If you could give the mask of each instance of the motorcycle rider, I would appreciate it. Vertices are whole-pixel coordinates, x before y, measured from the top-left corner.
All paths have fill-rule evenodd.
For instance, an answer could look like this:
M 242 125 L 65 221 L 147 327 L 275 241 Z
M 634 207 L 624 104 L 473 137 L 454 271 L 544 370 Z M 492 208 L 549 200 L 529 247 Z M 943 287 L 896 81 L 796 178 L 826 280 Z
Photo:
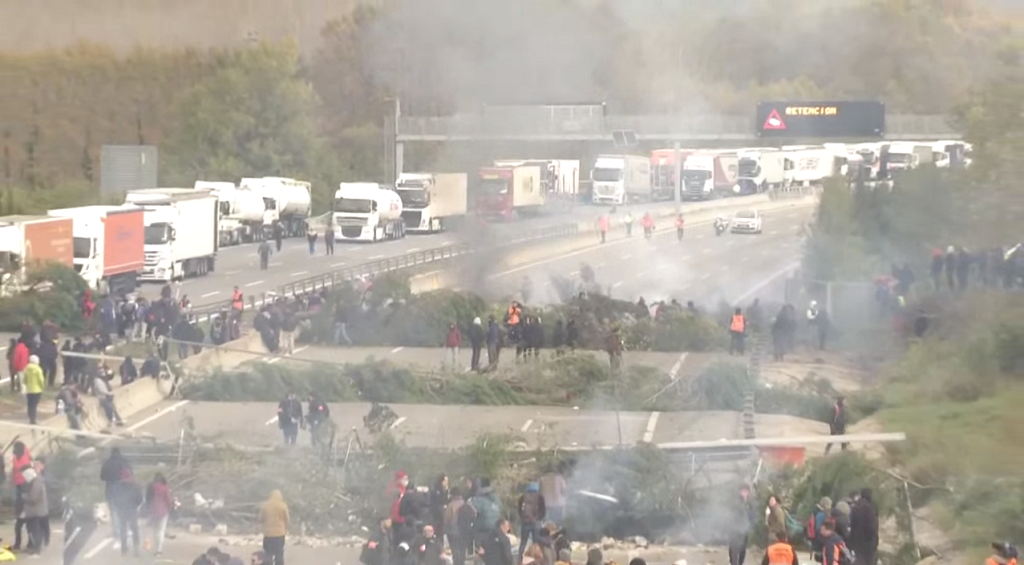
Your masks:
M 725 231 L 727 224 L 727 220 L 722 214 L 718 214 L 716 218 L 714 224 L 715 230 L 718 235 Z

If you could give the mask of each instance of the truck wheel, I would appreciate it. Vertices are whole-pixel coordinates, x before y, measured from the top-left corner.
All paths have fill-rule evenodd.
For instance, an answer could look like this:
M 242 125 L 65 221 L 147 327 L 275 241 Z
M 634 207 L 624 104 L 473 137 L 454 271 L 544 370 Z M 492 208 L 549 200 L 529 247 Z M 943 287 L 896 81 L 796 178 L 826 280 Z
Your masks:
M 433 230 L 434 232 L 438 232 L 442 231 L 442 222 L 440 218 L 434 218 L 431 223 L 435 226 Z

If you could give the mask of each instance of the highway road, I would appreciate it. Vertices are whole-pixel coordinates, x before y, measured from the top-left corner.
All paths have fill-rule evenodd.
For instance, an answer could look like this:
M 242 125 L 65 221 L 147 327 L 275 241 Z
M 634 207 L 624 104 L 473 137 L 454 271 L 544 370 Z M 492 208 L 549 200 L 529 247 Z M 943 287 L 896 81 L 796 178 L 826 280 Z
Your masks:
M 382 259 L 465 241 L 472 237 L 456 232 L 428 235 L 410 235 L 400 240 L 375 243 L 337 243 L 334 256 L 326 256 L 322 239 L 318 241 L 316 254 L 311 256 L 304 239 L 286 239 L 281 252 L 272 254 L 269 271 L 260 271 L 256 245 L 252 244 L 223 248 L 218 255 L 216 271 L 205 277 L 187 280 L 181 285 L 180 293 L 188 295 L 193 304 L 198 306 L 229 299 L 234 285 L 238 285 L 247 296 L 275 290 L 281 284 Z M 491 226 L 498 238 L 511 238 L 523 230 L 570 223 L 596 221 L 599 214 L 607 212 L 609 208 L 581 205 L 569 212 L 506 223 L 495 223 Z M 629 207 L 638 218 L 646 211 L 670 214 L 675 204 L 663 202 Z M 160 287 L 156 284 L 143 285 L 142 293 L 157 296 Z M 620 207 L 617 212 L 621 217 L 627 209 Z M 740 203 L 741 198 L 725 202 Z
M 560 301 L 553 278 L 565 278 L 580 282 L 580 266 L 585 263 L 593 269 L 597 283 L 613 297 L 634 301 L 642 296 L 649 303 L 662 299 L 693 300 L 700 306 L 713 308 L 721 299 L 731 303 L 741 302 L 755 294 L 758 284 L 791 268 L 799 259 L 803 241 L 798 234 L 800 226 L 812 218 L 814 207 L 809 203 L 764 213 L 764 232 L 759 235 L 724 234 L 716 237 L 712 225 L 693 225 L 687 228 L 682 241 L 678 241 L 674 228 L 661 229 L 649 241 L 635 231 L 631 239 L 618 239 L 554 258 L 546 259 L 491 275 L 492 290 L 500 295 L 521 296 L 526 278 L 532 283 L 533 295 L 526 303 L 550 303 Z

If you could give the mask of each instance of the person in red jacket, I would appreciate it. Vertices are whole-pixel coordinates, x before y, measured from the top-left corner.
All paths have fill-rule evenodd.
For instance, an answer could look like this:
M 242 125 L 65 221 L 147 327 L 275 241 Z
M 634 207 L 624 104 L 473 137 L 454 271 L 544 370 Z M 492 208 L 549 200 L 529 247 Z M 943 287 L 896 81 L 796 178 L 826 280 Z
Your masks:
M 18 552 L 21 547 L 22 532 L 26 525 L 26 520 L 22 516 L 24 508 L 23 497 L 28 488 L 27 482 L 24 474 L 25 470 L 32 468 L 32 457 L 27 447 L 22 441 L 15 441 L 12 447 L 12 477 L 15 488 L 15 513 L 16 517 L 15 528 L 15 539 L 11 549 Z
M 173 506 L 173 500 L 165 477 L 161 473 L 157 473 L 149 486 L 147 494 L 147 503 L 153 529 L 153 549 L 156 555 L 161 555 L 169 516 Z
M 388 486 L 385 492 L 386 496 L 390 502 L 390 509 L 389 514 L 395 533 L 394 539 L 397 541 L 403 537 L 398 533 L 404 533 L 405 520 L 400 511 L 402 499 L 405 495 L 409 480 L 407 473 L 403 471 L 397 471 L 392 482 Z
M 29 363 L 30 351 L 24 340 L 19 340 L 16 345 L 12 353 L 11 364 L 12 373 L 11 378 L 11 387 L 12 391 L 16 391 L 20 390 L 23 379 L 23 372 Z
M 453 322 L 449 324 L 449 329 L 446 336 L 445 344 L 447 356 L 447 360 L 449 364 L 454 370 L 458 365 L 459 353 L 459 349 L 461 345 L 461 334 L 456 323 Z

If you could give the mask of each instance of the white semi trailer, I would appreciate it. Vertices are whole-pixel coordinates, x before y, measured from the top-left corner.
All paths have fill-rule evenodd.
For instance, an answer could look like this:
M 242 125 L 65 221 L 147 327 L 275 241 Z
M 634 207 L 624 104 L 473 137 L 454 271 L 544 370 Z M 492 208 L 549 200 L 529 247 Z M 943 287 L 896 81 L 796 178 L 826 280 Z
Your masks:
M 216 257 L 219 246 L 219 228 L 218 199 L 212 192 L 185 188 L 159 188 L 129 191 L 126 196 L 126 203 L 144 207 L 144 265 L 141 280 L 169 282 L 195 276 L 202 276 L 214 270 Z
M 405 225 L 405 230 L 411 233 L 434 233 L 442 231 L 450 220 L 464 216 L 467 212 L 468 204 L 468 179 L 466 173 L 401 173 L 396 184 L 396 190 L 402 202 L 403 207 L 401 215 Z
M 402 217 L 403 206 L 401 198 L 395 191 L 376 183 L 341 183 L 335 194 L 333 206 L 333 222 L 336 241 L 359 241 L 374 242 L 405 237 L 405 227 Z

